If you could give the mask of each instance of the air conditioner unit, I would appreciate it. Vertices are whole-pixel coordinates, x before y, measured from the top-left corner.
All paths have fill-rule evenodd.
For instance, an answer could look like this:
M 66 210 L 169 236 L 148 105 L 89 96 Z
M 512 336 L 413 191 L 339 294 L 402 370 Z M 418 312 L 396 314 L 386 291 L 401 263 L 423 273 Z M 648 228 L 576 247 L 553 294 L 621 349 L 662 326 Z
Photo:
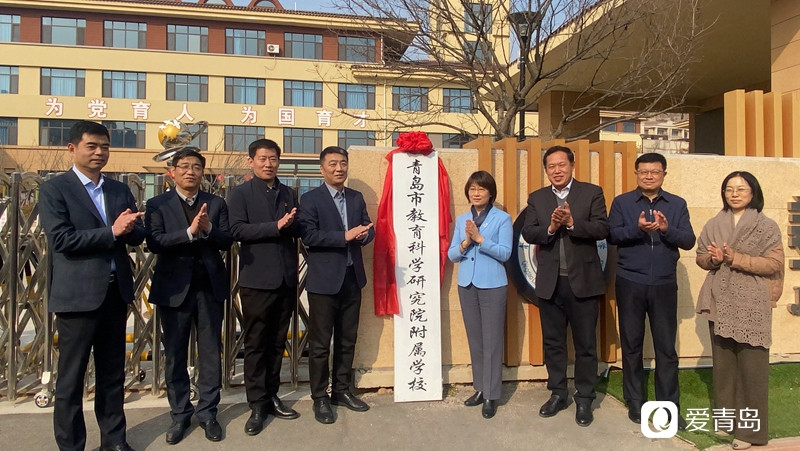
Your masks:
M 280 48 L 281 47 L 277 44 L 267 44 L 266 49 L 268 54 L 279 54 Z

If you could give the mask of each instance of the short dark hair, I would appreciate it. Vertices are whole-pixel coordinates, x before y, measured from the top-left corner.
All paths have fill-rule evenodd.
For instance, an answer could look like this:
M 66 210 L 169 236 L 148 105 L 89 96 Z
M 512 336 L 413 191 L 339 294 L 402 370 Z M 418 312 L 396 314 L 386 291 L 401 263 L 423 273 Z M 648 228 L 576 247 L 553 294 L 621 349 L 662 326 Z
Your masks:
M 465 196 L 469 202 L 469 190 L 473 183 L 488 190 L 490 195 L 490 203 L 496 199 L 497 193 L 497 189 L 495 180 L 491 174 L 486 171 L 481 170 L 472 173 L 467 180 L 464 190 Z
M 750 202 L 746 207 L 755 209 L 759 212 L 761 212 L 764 206 L 764 195 L 759 183 L 755 176 L 746 171 L 735 171 L 731 173 L 723 180 L 721 188 L 721 195 L 723 203 L 723 210 L 729 210 L 730 208 L 725 197 L 725 192 L 726 186 L 729 180 L 735 177 L 742 177 L 750 187 L 752 192 L 752 198 Z
M 83 120 L 79 120 L 70 128 L 69 135 L 69 144 L 78 145 L 81 141 L 84 134 L 104 136 L 110 140 L 110 135 L 108 129 L 103 125 L 96 122 Z
M 336 146 L 328 146 L 320 152 L 319 160 L 321 165 L 324 161 L 325 157 L 329 154 L 338 154 L 342 155 L 349 160 L 348 152 L 343 148 Z
M 637 158 L 635 162 L 635 169 L 639 170 L 638 169 L 640 163 L 654 163 L 656 162 L 661 163 L 663 171 L 666 171 L 667 167 L 666 159 L 663 155 L 659 153 L 652 152 L 650 153 L 644 153 Z
M 248 150 L 250 158 L 254 158 L 256 153 L 258 149 L 263 148 L 270 149 L 275 151 L 279 158 L 281 154 L 281 150 L 278 144 L 274 141 L 266 138 L 262 138 L 254 141 L 249 145 Z
M 547 163 L 546 162 L 548 157 L 552 154 L 556 152 L 563 152 L 567 154 L 568 159 L 571 164 L 574 164 L 575 157 L 573 151 L 567 147 L 556 145 L 558 146 L 553 146 L 547 149 L 544 154 L 542 161 L 543 166 L 546 167 Z
M 202 166 L 205 170 L 206 163 L 206 159 L 200 152 L 200 148 L 188 146 L 176 152 L 173 157 L 171 161 L 171 166 L 175 167 L 181 159 L 189 157 L 195 157 L 199 159 Z

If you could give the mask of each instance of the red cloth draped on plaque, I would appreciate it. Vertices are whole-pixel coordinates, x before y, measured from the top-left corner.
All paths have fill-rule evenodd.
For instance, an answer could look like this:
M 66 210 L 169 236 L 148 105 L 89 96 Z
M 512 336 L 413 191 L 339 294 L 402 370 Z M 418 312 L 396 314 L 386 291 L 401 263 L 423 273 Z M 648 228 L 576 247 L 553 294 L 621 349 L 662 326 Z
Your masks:
M 393 184 L 392 169 L 393 155 L 398 152 L 427 155 L 435 150 L 425 132 L 402 132 L 397 139 L 397 148 L 391 151 L 386 157 L 389 162 L 385 177 L 381 199 L 379 203 L 373 252 L 374 262 L 373 270 L 374 306 L 375 315 L 391 315 L 399 313 L 399 309 L 395 271 L 396 253 L 395 245 L 396 241 L 393 224 Z M 450 206 L 450 192 L 448 174 L 440 157 L 438 163 L 439 246 L 440 282 L 443 277 L 449 242 L 448 234 L 451 221 Z

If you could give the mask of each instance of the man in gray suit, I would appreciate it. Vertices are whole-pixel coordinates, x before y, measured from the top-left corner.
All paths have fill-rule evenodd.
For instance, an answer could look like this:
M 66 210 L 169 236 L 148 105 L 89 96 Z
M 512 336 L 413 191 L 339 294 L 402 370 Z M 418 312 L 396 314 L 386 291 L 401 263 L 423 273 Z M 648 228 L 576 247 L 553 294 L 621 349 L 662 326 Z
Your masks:
M 539 410 L 540 417 L 551 417 L 568 406 L 568 395 L 566 375 L 567 365 L 566 325 L 571 325 L 575 353 L 576 423 L 587 427 L 593 420 L 591 405 L 596 395 L 594 388 L 597 379 L 596 326 L 599 308 L 598 297 L 606 292 L 605 281 L 595 241 L 606 238 L 609 231 L 604 197 L 601 187 L 573 179 L 574 155 L 570 148 L 555 145 L 544 152 L 543 163 L 551 185 L 530 193 L 524 227 L 521 233 L 526 241 L 539 246 L 537 257 L 538 263 L 535 286 L 535 294 L 539 302 L 546 366 L 548 371 L 548 388 L 552 393 L 551 398 Z
M 68 149 L 74 163 L 72 169 L 41 185 L 39 191 L 40 218 L 48 240 L 48 249 L 53 258 L 48 308 L 56 315 L 59 356 L 55 396 L 54 429 L 56 442 L 61 450 L 83 450 L 86 442 L 86 431 L 82 406 L 84 379 L 90 354 L 94 349 L 95 371 L 95 413 L 100 429 L 102 450 L 131 450 L 126 440 L 126 423 L 123 408 L 123 396 L 127 305 L 134 300 L 132 267 L 126 246 L 140 245 L 146 235 L 132 193 L 124 184 L 103 176 L 101 171 L 108 161 L 110 143 L 108 130 L 97 122 L 79 121 L 70 129 Z

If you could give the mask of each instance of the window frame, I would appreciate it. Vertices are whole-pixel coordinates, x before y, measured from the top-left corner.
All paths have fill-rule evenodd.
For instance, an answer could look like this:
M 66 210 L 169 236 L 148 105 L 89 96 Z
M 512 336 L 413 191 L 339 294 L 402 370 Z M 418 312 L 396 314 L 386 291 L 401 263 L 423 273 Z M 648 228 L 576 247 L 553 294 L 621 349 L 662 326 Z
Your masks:
M 20 15 L 10 14 L 0 14 L 0 38 L 0 42 L 20 42 Z M 8 40 L 2 39 L 3 35 L 2 32 L 5 26 L 8 26 Z M 5 20 L 7 17 L 7 21 Z
M 225 103 L 234 104 L 255 105 L 265 105 L 265 79 L 245 77 L 225 77 Z M 250 98 L 254 92 L 255 99 Z M 255 82 L 255 86 L 248 85 Z M 251 92 L 253 89 L 256 91 Z
M 44 16 L 41 19 L 41 43 L 60 45 L 85 45 L 86 25 L 86 20 L 79 18 Z M 58 42 L 53 42 L 54 35 L 60 38 L 66 30 L 72 30 L 74 35 L 69 38 L 75 38 L 63 41 L 59 38 Z M 53 21 L 74 21 L 74 25 L 68 25 L 64 23 L 54 24 Z
M 248 152 L 248 148 L 249 144 L 257 139 L 265 138 L 266 134 L 266 128 L 262 126 L 230 125 L 224 125 L 224 151 L 235 152 Z M 238 141 L 241 141 L 242 145 L 241 149 L 234 148 Z
M 337 102 L 338 108 L 342 109 L 375 110 L 375 85 L 356 84 L 344 83 L 339 83 L 337 94 L 338 95 Z M 354 103 L 361 100 L 360 98 L 363 94 L 365 107 L 349 105 L 351 102 Z M 359 91 L 359 88 L 364 88 L 363 91 Z
M 323 38 L 322 34 L 298 33 L 284 32 L 284 54 L 287 58 L 310 59 L 322 59 Z M 295 51 L 296 45 L 300 49 L 299 56 Z M 308 40 L 308 38 L 314 38 L 313 42 Z M 313 53 L 313 56 L 308 56 L 309 53 Z M 303 38 L 296 40 L 292 38 Z
M 18 118 L 6 117 L 0 117 L 0 145 L 14 146 L 18 145 L 18 132 L 19 122 Z
M 172 101 L 195 102 L 208 102 L 208 76 L 202 75 L 178 74 L 168 74 L 166 76 L 166 100 Z M 198 99 L 190 98 L 193 91 L 191 88 L 197 86 Z M 185 90 L 186 94 L 186 98 L 179 98 L 178 93 Z M 178 81 L 175 77 L 185 77 L 185 81 Z M 197 82 L 191 81 L 197 77 Z M 185 86 L 186 88 L 178 89 Z
M 252 56 L 266 56 L 266 32 L 262 30 L 232 28 L 225 28 L 225 54 Z M 244 52 L 240 52 L 237 48 L 244 42 Z M 239 32 L 244 33 L 244 36 L 235 36 Z M 247 35 L 255 32 L 256 36 L 249 36 Z M 255 47 L 250 49 L 251 44 Z
M 322 83 L 320 82 L 297 80 L 284 80 L 284 106 L 307 107 L 322 107 Z M 301 100 L 295 103 L 295 96 L 299 94 Z
M 12 66 L 0 65 L 0 88 L 1 90 L 4 84 L 3 79 L 7 77 L 8 90 L 6 92 L 0 91 L 0 95 L 7 94 L 19 94 L 19 66 Z M 6 69 L 8 69 L 7 73 L 2 72 Z
M 443 104 L 443 111 L 449 113 L 464 113 L 468 114 L 475 111 L 475 107 L 473 101 L 472 91 L 468 89 L 454 88 L 443 88 L 442 94 Z M 463 105 L 464 100 L 466 100 L 467 106 Z
M 405 86 L 392 86 L 392 111 L 415 112 L 427 112 L 429 107 L 429 88 L 425 87 Z M 410 102 L 400 102 L 404 99 L 413 100 L 413 98 L 419 98 L 419 109 L 409 109 L 403 107 L 413 104 Z M 420 90 L 419 93 L 410 92 L 416 90 Z M 399 92 L 402 90 L 405 90 L 409 92 Z
M 283 129 L 283 152 L 289 154 L 302 154 L 306 155 L 313 154 L 320 154 L 322 150 L 322 129 L 306 128 L 295 128 L 287 127 Z M 306 151 L 310 146 L 311 152 Z M 300 148 L 299 152 L 297 147 Z
M 108 129 L 110 137 L 110 143 L 111 147 L 120 148 L 143 149 L 146 147 L 146 125 L 144 122 L 130 121 L 103 121 L 102 124 Z M 126 135 L 129 131 L 133 132 L 134 140 L 134 145 L 127 145 Z M 121 124 L 122 128 L 117 127 Z
M 56 68 L 42 67 L 40 70 L 40 95 L 61 96 L 66 96 L 83 97 L 85 94 L 85 69 Z M 68 79 L 71 78 L 74 80 L 74 93 L 55 92 L 53 83 L 55 79 Z M 52 71 L 71 71 L 75 74 L 71 77 L 62 75 L 57 77 L 53 76 Z M 48 73 L 44 74 L 46 70 Z
M 359 62 L 366 62 L 370 63 L 377 62 L 376 52 L 377 50 L 377 39 L 363 36 L 338 36 L 338 58 L 340 61 Z M 365 41 L 365 43 L 358 43 L 353 41 Z M 356 58 L 357 54 L 363 56 L 362 58 Z
M 167 41 L 166 46 L 168 51 L 184 52 L 189 53 L 208 53 L 208 47 L 209 39 L 207 26 L 184 25 L 176 24 L 167 24 Z M 180 44 L 185 44 L 185 49 L 179 48 L 179 38 L 181 38 Z M 197 42 L 193 42 L 192 37 L 197 37 Z M 197 46 L 197 50 L 192 49 L 195 44 Z
M 77 120 L 69 119 L 61 119 L 39 118 L 39 146 L 58 147 L 66 147 L 69 141 L 69 131 L 74 124 L 78 122 Z M 61 138 L 57 143 L 50 139 L 51 130 L 55 130 L 59 132 Z M 42 127 L 46 123 L 50 124 L 46 127 Z M 45 130 L 47 130 L 47 136 L 45 136 Z M 46 140 L 47 144 L 43 144 Z
M 337 136 L 337 146 L 347 149 L 352 146 L 375 146 L 375 131 L 349 130 L 339 130 Z M 357 143 L 351 143 L 351 141 L 362 141 L 363 139 L 364 143 L 359 142 Z M 363 137 L 358 137 L 353 135 L 360 135 L 363 134 Z
M 108 71 L 104 70 L 102 73 L 102 96 L 108 98 L 119 98 L 142 99 L 146 99 L 146 72 Z M 122 96 L 114 95 L 115 90 L 119 89 L 118 84 L 122 83 L 122 88 L 123 92 Z M 128 88 L 132 82 L 136 93 L 132 96 L 128 94 Z M 115 75 L 124 77 L 122 79 L 118 78 L 114 78 Z M 135 79 L 129 79 L 129 77 L 135 77 Z
M 147 23 L 139 22 L 134 22 L 114 20 L 105 20 L 103 24 L 103 46 L 107 47 L 116 48 L 146 49 Z M 136 39 L 136 46 L 129 45 L 129 41 Z M 124 42 L 120 46 L 117 37 L 121 37 Z M 123 26 L 120 30 L 119 26 Z M 136 29 L 132 29 L 134 25 Z

